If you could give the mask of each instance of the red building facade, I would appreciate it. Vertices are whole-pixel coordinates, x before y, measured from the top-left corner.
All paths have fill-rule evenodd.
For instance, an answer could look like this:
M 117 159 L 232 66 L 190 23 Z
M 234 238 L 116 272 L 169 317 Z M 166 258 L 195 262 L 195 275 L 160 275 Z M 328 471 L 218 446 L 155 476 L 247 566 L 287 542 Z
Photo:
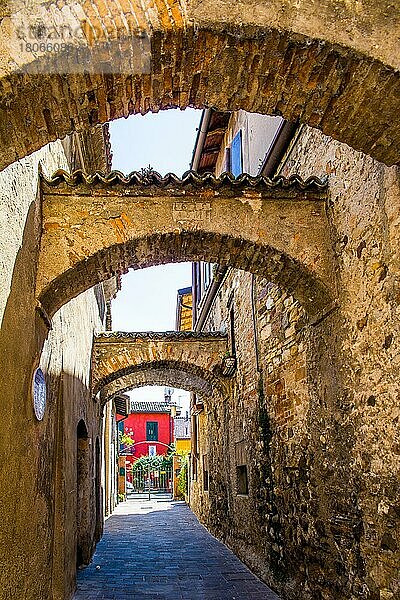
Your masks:
M 168 453 L 168 448 L 174 441 L 174 419 L 170 411 L 174 408 L 164 402 L 133 402 L 131 406 L 131 413 L 124 421 L 124 432 L 134 440 L 134 446 L 126 448 L 126 456 L 127 478 L 129 481 L 131 471 L 130 467 L 139 457 L 147 455 L 164 455 Z

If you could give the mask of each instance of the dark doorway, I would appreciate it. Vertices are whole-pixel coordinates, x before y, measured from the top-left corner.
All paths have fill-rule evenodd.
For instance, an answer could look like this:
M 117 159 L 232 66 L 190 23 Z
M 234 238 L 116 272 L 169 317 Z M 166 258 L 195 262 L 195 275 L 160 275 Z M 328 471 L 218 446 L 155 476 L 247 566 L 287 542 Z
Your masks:
M 99 541 L 102 535 L 103 526 L 102 507 L 102 497 L 101 474 L 101 459 L 100 442 L 98 437 L 96 438 L 95 457 L 95 496 L 96 518 L 95 539 L 96 543 Z
M 78 422 L 77 431 L 77 471 L 76 475 L 77 479 L 77 546 L 76 563 L 78 567 L 88 563 L 90 559 L 90 545 L 87 538 L 87 520 L 89 517 L 89 492 L 88 486 L 89 480 L 89 468 L 90 464 L 88 432 L 84 420 Z

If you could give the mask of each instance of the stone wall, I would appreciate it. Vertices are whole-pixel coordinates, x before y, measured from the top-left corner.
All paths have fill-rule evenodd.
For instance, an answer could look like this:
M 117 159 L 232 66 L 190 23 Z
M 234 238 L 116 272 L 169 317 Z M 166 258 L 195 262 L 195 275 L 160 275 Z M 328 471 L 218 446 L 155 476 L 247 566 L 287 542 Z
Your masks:
M 282 174 L 329 175 L 329 218 L 335 254 L 339 307 L 319 322 L 309 323 L 301 306 L 283 290 L 264 279 L 239 271 L 230 271 L 217 296 L 205 328 L 229 330 L 230 310 L 234 308 L 236 349 L 238 364 L 232 394 L 222 405 L 219 399 L 207 403 L 203 424 L 207 429 L 200 433 L 202 451 L 207 453 L 210 478 L 209 492 L 203 493 L 200 478 L 192 483 L 192 506 L 203 522 L 286 599 L 318 600 L 395 599 L 400 595 L 400 584 L 396 567 L 399 563 L 399 447 L 398 428 L 399 410 L 398 315 L 399 287 L 399 181 L 397 168 L 390 169 L 308 128 L 303 129 L 286 159 Z M 239 494 L 237 465 L 247 464 L 249 494 Z
M 0 293 L 0 351 L 2 374 L 0 385 L 0 515 L 0 598 L 49 599 L 63 600 L 72 594 L 75 579 L 77 534 L 77 515 L 80 511 L 81 536 L 87 557 L 93 549 L 96 523 L 95 494 L 92 471 L 82 483 L 87 503 L 79 509 L 77 483 L 77 425 L 82 418 L 87 426 L 89 451 L 94 455 L 96 438 L 100 435 L 100 416 L 89 392 L 90 353 L 94 328 L 101 328 L 98 304 L 92 289 L 68 303 L 55 315 L 42 354 L 40 351 L 48 331 L 45 317 L 37 308 L 35 293 L 36 270 L 41 230 L 38 190 L 38 161 L 49 174 L 60 166 L 66 168 L 67 162 L 61 143 L 54 143 L 32 156 L 10 166 L 0 174 L 1 206 L 1 226 L 0 255 L 2 278 Z M 39 365 L 45 373 L 47 387 L 47 405 L 43 421 L 38 421 L 34 415 L 31 388 L 33 369 Z
M 226 338 L 221 334 L 215 333 L 211 335 L 207 333 L 181 332 L 114 332 L 96 336 L 93 346 L 91 380 L 94 393 L 96 393 L 112 382 L 131 374 L 151 370 L 181 371 L 186 375 L 188 388 L 196 390 L 200 393 L 210 393 L 213 388 L 224 387 L 221 378 L 218 374 L 226 349 Z
M 359 597 L 393 599 L 400 595 L 400 583 L 398 568 L 400 562 L 399 465 L 399 387 L 400 365 L 399 360 L 400 340 L 399 335 L 400 261 L 399 246 L 400 224 L 400 175 L 398 167 L 387 168 L 372 159 L 336 142 L 309 128 L 304 128 L 298 142 L 287 159 L 282 173 L 287 175 L 295 171 L 304 176 L 327 173 L 330 183 L 331 222 L 335 233 L 335 248 L 337 256 L 340 312 L 336 318 L 335 336 L 332 341 L 341 355 L 343 388 L 341 411 L 330 426 L 321 427 L 321 454 L 327 456 L 336 451 L 332 446 L 331 428 L 339 426 L 347 432 L 348 455 L 346 459 L 353 505 L 359 520 L 358 542 L 359 561 L 354 570 L 361 575 Z

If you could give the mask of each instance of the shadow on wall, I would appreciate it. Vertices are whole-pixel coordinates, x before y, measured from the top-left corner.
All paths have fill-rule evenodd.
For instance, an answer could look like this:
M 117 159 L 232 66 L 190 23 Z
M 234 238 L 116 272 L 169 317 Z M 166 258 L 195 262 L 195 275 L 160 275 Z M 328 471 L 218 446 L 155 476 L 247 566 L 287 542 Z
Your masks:
M 30 597 L 25 593 L 29 585 L 33 591 L 31 597 L 48 597 L 48 582 L 40 576 L 48 565 L 52 542 L 54 491 L 52 485 L 54 470 L 51 448 L 53 442 L 56 415 L 54 410 L 48 412 L 43 422 L 38 425 L 33 412 L 30 389 L 33 371 L 38 362 L 39 352 L 47 334 L 47 329 L 35 310 L 35 286 L 40 234 L 38 202 L 30 204 L 23 235 L 22 244 L 17 254 L 12 277 L 11 287 L 4 313 L 0 334 L 0 350 L 2 373 L 0 380 L 0 500 L 1 528 L 0 559 L 1 565 L 0 586 L 5 597 Z M 58 383 L 52 382 L 52 392 Z
M 88 564 L 90 560 L 92 552 L 92 546 L 94 539 L 88 539 L 87 530 L 90 529 L 91 514 L 90 497 L 90 473 L 93 457 L 91 453 L 90 440 L 85 422 L 82 418 L 78 424 L 77 428 L 76 445 L 76 479 L 77 501 L 76 511 L 77 519 L 77 524 L 76 539 L 77 537 L 76 564 L 77 567 Z
M 33 202 L 28 212 L 21 245 L 15 260 L 10 291 L 4 313 L 0 333 L 0 361 L 2 372 L 0 379 L 0 581 L 1 597 L 23 598 L 27 600 L 55 597 L 63 598 L 71 596 L 75 583 L 76 555 L 76 518 L 76 437 L 79 418 L 84 415 L 93 440 L 98 434 L 100 420 L 96 415 L 97 407 L 87 401 L 91 398 L 90 390 L 80 379 L 71 374 L 62 373 L 62 360 L 53 360 L 53 371 L 46 374 L 47 392 L 47 404 L 43 421 L 38 421 L 34 414 L 31 393 L 31 382 L 34 369 L 39 364 L 40 352 L 47 335 L 47 327 L 36 310 L 35 287 L 41 226 L 38 202 Z M 100 445 L 92 443 L 90 449 L 87 471 L 91 486 L 86 501 L 92 515 L 86 529 L 85 547 L 93 551 L 102 531 L 101 490 L 97 490 L 98 502 L 93 485 L 100 486 L 99 464 L 100 458 Z M 97 459 L 96 477 L 92 469 Z

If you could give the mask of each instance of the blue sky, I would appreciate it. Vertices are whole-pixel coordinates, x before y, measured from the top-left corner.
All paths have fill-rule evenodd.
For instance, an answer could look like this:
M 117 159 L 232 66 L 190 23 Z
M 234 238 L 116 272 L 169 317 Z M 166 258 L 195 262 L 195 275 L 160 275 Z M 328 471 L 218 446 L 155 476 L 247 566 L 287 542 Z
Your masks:
M 171 171 L 180 176 L 189 169 L 201 111 L 186 109 L 185 111 L 175 110 L 161 111 L 155 114 L 149 113 L 145 116 L 137 115 L 111 122 L 110 131 L 113 160 L 112 168 L 126 173 L 150 166 L 163 175 Z M 162 331 L 175 329 L 176 294 L 177 289 L 191 285 L 191 263 L 182 263 L 161 266 L 135 271 L 131 271 L 122 278 L 122 289 L 112 303 L 113 329 L 123 331 Z M 163 388 L 151 388 L 139 388 L 129 394 L 136 399 L 163 399 Z M 174 399 L 180 399 L 186 407 L 188 394 L 177 390 L 174 394 Z
M 196 133 L 201 114 L 199 110 L 188 109 L 184 111 L 178 110 L 161 111 L 157 113 L 149 113 L 144 116 L 138 115 L 131 116 L 127 119 L 120 119 L 110 123 L 110 129 L 113 158 L 113 168 L 126 173 L 146 167 L 150 164 L 154 169 L 164 175 L 169 172 L 173 172 L 179 176 L 189 169 Z

